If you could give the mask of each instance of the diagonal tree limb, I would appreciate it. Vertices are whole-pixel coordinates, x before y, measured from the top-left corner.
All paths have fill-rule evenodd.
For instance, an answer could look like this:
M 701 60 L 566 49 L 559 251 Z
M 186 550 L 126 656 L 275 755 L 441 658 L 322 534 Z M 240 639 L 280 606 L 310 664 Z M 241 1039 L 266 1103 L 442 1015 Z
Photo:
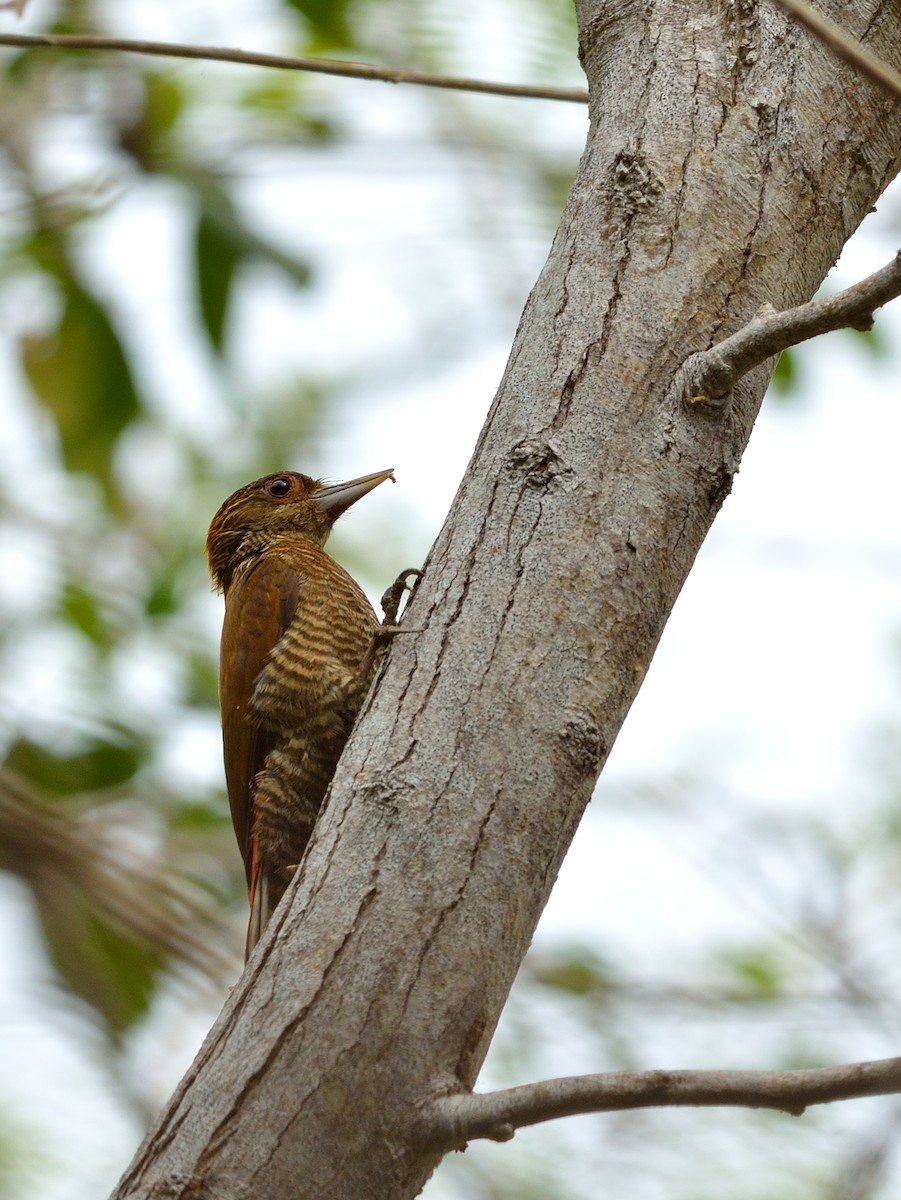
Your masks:
M 736 383 L 752 369 L 786 349 L 817 336 L 841 328 L 870 329 L 874 310 L 901 295 L 901 251 L 891 262 L 870 276 L 835 295 L 813 300 L 797 307 L 778 312 L 770 305 L 764 305 L 746 326 L 708 350 L 688 357 L 675 377 L 670 395 L 672 399 L 681 399 L 689 405 L 702 404 L 719 409 L 725 406 Z
M 651 1107 L 690 1106 L 733 1106 L 772 1109 L 800 1117 L 809 1105 L 901 1092 L 901 1057 L 822 1068 L 779 1071 L 734 1070 L 695 1070 L 620 1072 L 559 1078 L 489 1093 L 456 1093 L 438 1099 L 422 1113 L 424 1141 L 447 1149 L 464 1147 L 467 1142 L 480 1137 L 503 1142 L 513 1137 L 516 1129 L 565 1116 Z
M 837 55 L 892 95 L 901 98 L 901 74 L 865 47 L 841 26 L 820 13 L 806 0 L 774 0 L 777 4 L 824 43 Z

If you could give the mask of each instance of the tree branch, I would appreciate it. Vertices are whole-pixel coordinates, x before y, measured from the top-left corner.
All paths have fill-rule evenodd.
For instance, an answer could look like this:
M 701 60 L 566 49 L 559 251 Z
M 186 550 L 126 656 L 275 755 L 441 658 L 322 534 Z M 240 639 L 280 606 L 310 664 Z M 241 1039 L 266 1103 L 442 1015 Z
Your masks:
M 220 61 L 271 68 L 316 73 L 399 84 L 407 84 L 512 97 L 545 99 L 587 104 L 588 94 L 586 89 L 509 84 L 462 77 L 436 75 L 403 68 L 388 68 L 351 61 L 296 57 L 223 48 L 91 35 L 36 34 L 32 35 L 0 34 L 0 46 L 121 51 L 152 56 Z
M 503 1142 L 512 1138 L 516 1129 L 565 1116 L 663 1106 L 734 1106 L 772 1109 L 799 1116 L 811 1105 L 870 1096 L 901 1093 L 901 1057 L 822 1068 L 781 1071 L 669 1071 L 621 1072 L 559 1078 L 485 1094 L 461 1093 L 441 1097 L 423 1115 L 426 1140 L 444 1149 L 463 1148 L 468 1141 L 481 1137 Z
M 837 55 L 896 97 L 901 97 L 901 75 L 886 62 L 868 50 L 842 27 L 817 11 L 805 0 L 776 0 L 774 1 L 817 37 Z
M 742 376 L 771 357 L 794 345 L 839 328 L 850 327 L 864 330 L 871 328 L 873 311 L 901 294 L 901 251 L 890 263 L 860 282 L 832 296 L 816 299 L 794 308 L 778 312 L 770 305 L 764 305 L 747 325 L 709 350 L 691 355 L 676 374 L 670 393 L 671 399 L 718 408 L 724 407 L 735 385 Z

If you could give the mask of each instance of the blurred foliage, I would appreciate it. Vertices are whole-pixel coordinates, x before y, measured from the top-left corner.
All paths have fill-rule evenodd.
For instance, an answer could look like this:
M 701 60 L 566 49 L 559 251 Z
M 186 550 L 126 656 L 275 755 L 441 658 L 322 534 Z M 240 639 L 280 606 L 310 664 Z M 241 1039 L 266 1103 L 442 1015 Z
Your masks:
M 15 873 L 29 885 L 51 957 L 64 985 L 102 1017 L 110 1036 L 116 1040 L 148 1010 L 164 963 L 187 965 L 216 980 L 227 980 L 235 962 L 228 950 L 229 931 L 207 891 L 191 881 L 187 871 L 174 872 L 175 861 L 153 864 L 130 843 L 129 821 L 76 801 L 65 806 L 36 791 L 33 780 L 44 775 L 47 785 L 72 795 L 78 782 L 77 759 L 60 760 L 24 743 L 18 743 L 0 774 L 0 868 Z M 137 764 L 116 760 L 109 775 L 96 769 L 104 755 L 94 747 L 94 760 L 85 772 L 89 786 L 110 790 L 132 781 Z
M 61 264 L 44 272 L 57 278 L 62 294 L 62 315 L 53 330 L 22 337 L 22 364 L 36 397 L 54 419 L 65 467 L 71 471 L 89 471 L 111 492 L 112 455 L 117 438 L 138 413 L 139 404 L 126 356 L 106 312 L 74 278 L 65 281 L 66 268 Z
M 292 224 L 274 217 L 263 195 L 273 180 L 310 179 L 335 157 L 363 150 L 373 133 L 383 162 L 409 162 L 410 134 L 367 129 L 367 84 L 351 107 L 346 84 L 297 74 L 93 53 L 2 50 L 0 58 L 0 368 L 3 378 L 0 456 L 0 869 L 26 889 L 49 980 L 39 985 L 47 1020 L 76 1027 L 86 1062 L 108 1080 L 108 1090 L 142 1124 L 162 1099 L 134 1066 L 136 1052 L 178 995 L 181 1014 L 213 1003 L 239 971 L 246 900 L 223 791 L 216 692 L 218 604 L 211 596 L 202 555 L 206 525 L 224 496 L 248 479 L 285 466 L 317 471 L 324 451 L 353 417 L 353 402 L 367 391 L 430 378 L 498 318 L 511 324 L 534 271 L 520 253 L 523 243 L 544 251 L 579 150 L 536 139 L 499 106 L 408 91 L 413 123 L 433 143 L 432 166 L 459 176 L 466 238 L 495 284 L 481 310 L 448 271 L 438 212 L 434 253 L 392 254 L 404 286 L 425 298 L 407 297 L 413 329 L 369 352 L 311 364 L 302 336 L 284 337 L 274 352 L 256 347 L 246 325 L 268 332 L 257 311 L 310 311 L 329 282 L 329 251 L 306 238 L 303 207 Z M 171 40 L 241 43 L 241 21 L 267 22 L 285 53 L 334 54 L 452 70 L 466 52 L 468 36 L 449 5 L 367 0 L 269 0 L 263 7 L 234 0 L 192 23 L 191 5 L 172 17 Z M 404 529 L 335 537 L 338 554 L 380 594 L 386 580 L 425 552 L 413 513 Z M 108 0 L 61 0 L 25 14 L 51 31 L 150 36 L 142 8 Z M 524 75 L 578 78 L 567 4 L 533 2 L 535 62 L 519 65 Z M 504 213 L 479 193 L 486 181 L 514 177 L 526 184 Z M 378 237 L 363 196 L 347 214 L 347 237 Z M 39 1181 L 26 1156 L 9 1194 L 34 1194 Z M 354 348 L 358 331 L 348 324 L 344 341 Z
M 6 756 L 5 767 L 19 774 L 49 792 L 61 795 L 69 795 L 117 787 L 128 782 L 137 772 L 144 756 L 136 745 L 93 742 L 82 752 L 66 756 L 20 738 L 11 746 Z
M 793 397 L 797 394 L 796 387 L 797 383 L 796 372 L 796 354 L 790 349 L 781 353 L 778 359 L 772 376 L 769 394 L 779 398 Z
M 39 1131 L 25 1124 L 16 1113 L 6 1108 L 0 1108 L 0 1196 L 15 1196 L 23 1184 L 29 1180 L 33 1182 L 36 1174 L 39 1140 Z
M 209 1002 L 239 970 L 244 916 L 243 880 L 222 790 L 216 705 L 216 604 L 211 600 L 201 551 L 207 522 L 225 495 L 246 480 L 287 465 L 310 470 L 354 423 L 356 400 L 423 383 L 485 341 L 485 329 L 509 333 L 553 233 L 579 154 L 552 106 L 405 89 L 405 117 L 367 101 L 377 87 L 298 75 L 98 54 L 2 50 L 0 57 L 0 365 L 2 388 L 0 503 L 0 868 L 27 889 L 62 1022 L 74 1023 L 115 1100 L 145 1122 L 161 1099 L 133 1065 L 142 1031 L 164 1044 L 175 990 L 182 1014 Z M 802 974 L 782 932 L 764 928 L 739 945 L 712 945 L 691 982 L 635 972 L 614 945 L 539 947 L 527 963 L 494 1047 L 488 1075 L 501 1084 L 559 1072 L 559 1054 L 571 1053 L 575 1070 L 660 1065 L 667 1057 L 666 1027 L 689 1046 L 718 1033 L 717 1052 L 733 1063 L 749 1013 L 775 1014 L 776 1029 L 812 997 L 887 1025 L 888 998 L 851 957 L 850 907 L 817 910 L 808 896 L 775 892 L 763 887 L 808 948 Z M 670 1199 L 879 1196 L 893 1126 L 863 1131 L 846 1169 L 872 1181 L 864 1193 L 817 1174 L 833 1129 L 826 1114 L 802 1152 L 790 1122 L 679 1113 L 661 1136 L 649 1117 L 631 1114 L 518 1134 L 514 1147 L 477 1146 L 441 1166 L 429 1195 L 507 1200 L 623 1194 Z M 270 0 L 154 12 L 177 40 L 232 44 L 265 22 L 272 50 L 357 57 L 408 67 L 577 84 L 574 14 L 569 0 L 499 0 L 463 8 L 442 0 Z M 423 233 L 410 198 L 410 238 L 388 255 L 411 327 L 354 353 L 363 331 L 348 321 L 342 355 L 312 366 L 298 335 L 269 359 L 249 343 L 277 305 L 299 326 L 334 280 L 331 250 L 307 239 L 301 210 L 292 226 L 273 218 L 259 181 L 315 180 L 326 163 L 348 179 L 341 238 L 355 248 L 379 232 L 359 170 L 377 183 L 392 171 L 415 186 L 439 178 L 443 206 Z M 887 876 L 897 864 L 899 822 L 853 832 L 840 846 L 800 829 L 791 846 L 816 848 L 803 876 L 846 899 L 862 854 L 882 903 L 898 903 Z M 377 594 L 425 541 L 411 512 L 407 529 L 336 541 Z M 146 9 L 115 0 L 60 0 L 42 13 L 48 30 L 145 35 Z M 35 1195 L 27 1154 L 6 1154 L 31 1140 L 0 1112 L 0 1191 Z M 796 1063 L 844 1041 L 812 1035 L 771 1039 L 772 1062 Z M 784 826 L 759 829 L 748 812 L 730 834 L 778 858 Z M 169 250 L 166 236 L 177 243 L 175 278 L 168 292 L 144 275 Z M 785 354 L 777 367 L 776 390 L 798 395 L 797 355 Z M 645 815 L 666 822 L 660 796 L 642 796 Z M 642 1189 L 652 1142 L 659 1189 Z M 856 336 L 873 354 L 886 351 L 877 333 Z M 775 1177 L 761 1165 L 782 1158 Z

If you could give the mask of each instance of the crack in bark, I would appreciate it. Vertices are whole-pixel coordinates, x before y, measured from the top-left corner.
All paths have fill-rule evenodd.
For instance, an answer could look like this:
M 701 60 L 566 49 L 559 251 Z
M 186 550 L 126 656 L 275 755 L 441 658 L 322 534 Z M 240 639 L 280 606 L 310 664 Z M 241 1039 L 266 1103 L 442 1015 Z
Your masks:
M 565 424 L 569 416 L 574 392 L 586 369 L 591 351 L 595 343 L 590 342 L 584 349 L 577 363 L 569 372 L 561 390 L 560 398 L 552 420 L 542 431 L 543 435 L 548 439 L 556 434 Z M 605 325 L 612 305 L 619 297 L 619 291 L 616 280 L 614 280 L 615 289 L 605 318 Z
M 415 737 L 416 725 L 427 706 L 440 678 L 441 668 L 448 649 L 448 633 L 460 615 L 469 592 L 471 576 L 477 554 L 477 548 L 485 527 L 486 518 L 483 518 L 477 537 L 468 549 L 458 568 L 444 592 L 444 598 L 447 598 L 454 583 L 462 576 L 462 585 L 453 609 L 446 623 L 434 666 L 423 697 L 416 711 L 410 718 L 411 735 Z M 437 603 L 432 611 L 437 609 Z
M 517 587 L 525 569 L 524 558 L 543 514 L 540 498 L 537 502 L 537 512 L 530 528 L 521 541 L 514 560 L 514 577 L 510 586 L 508 598 L 499 623 L 491 656 L 492 661 L 500 643 L 511 610 L 516 599 Z M 511 526 L 524 497 L 520 495 L 511 518 Z
M 384 762 L 389 772 L 397 770 L 410 760 L 420 742 L 412 733 L 402 755 L 394 760 L 389 767 L 385 761 L 385 754 L 396 733 L 405 700 L 419 666 L 419 656 L 416 644 L 410 648 L 413 660 L 410 664 L 393 710 L 393 721 L 385 739 L 385 751 L 379 749 L 376 759 L 380 770 Z M 365 770 L 375 750 L 374 742 L 369 744 L 359 772 Z M 422 621 L 426 630 L 436 606 L 432 604 Z
M 463 575 L 463 582 L 452 612 L 446 622 L 445 633 L 436 660 L 432 676 L 427 686 L 425 695 L 416 713 L 410 719 L 411 733 L 415 735 L 416 725 L 438 683 L 443 662 L 448 649 L 448 632 L 456 622 L 464 608 L 470 589 L 470 578 L 475 568 L 479 553 L 479 549 L 485 542 L 485 532 L 493 514 L 501 485 L 501 477 L 498 473 L 493 482 L 489 499 L 483 513 L 478 529 L 459 566 L 445 592 L 446 597 L 453 583 Z
M 682 520 L 674 542 L 674 551 L 680 546 L 684 538 L 687 527 L 691 518 L 691 508 L 689 504 L 684 507 Z M 698 475 L 702 473 L 699 470 Z
M 356 928 L 360 919 L 378 892 L 375 880 L 379 866 L 388 848 L 384 844 L 375 857 L 370 875 L 372 886 L 363 897 L 352 925 L 337 949 L 316 990 L 317 997 L 325 983 L 330 972 Z M 374 992 L 371 1000 L 349 1043 L 338 1052 L 329 1066 L 330 1073 L 339 1070 L 341 1063 L 356 1050 L 361 1036 L 367 1025 L 380 994 Z M 305 1118 L 302 1104 L 298 1104 L 297 1109 L 286 1124 L 276 1133 L 268 1154 L 261 1164 L 261 1170 L 276 1156 L 285 1138 L 289 1137 L 296 1124 Z M 321 1079 L 315 1079 L 305 1092 L 299 1090 L 298 1095 L 303 1099 L 312 1095 L 321 1083 Z M 304 1018 L 315 999 L 292 1024 L 286 1025 L 286 1032 L 296 1027 Z
M 445 921 L 461 902 L 472 879 L 476 861 L 485 837 L 486 830 L 500 800 L 501 788 L 495 788 L 493 797 L 480 824 L 470 855 L 469 868 L 457 896 L 449 907 L 444 911 L 435 932 L 436 938 Z M 463 1042 L 454 1071 L 455 1078 L 465 1081 L 465 1060 L 471 1057 L 474 1031 L 471 1026 L 468 1036 Z
M 387 769 L 389 773 L 397 771 L 412 759 L 420 743 L 418 738 L 411 735 L 408 740 L 406 747 L 402 755 L 394 760 Z M 394 730 L 397 726 L 397 719 L 395 719 Z M 401 707 L 398 705 L 398 713 Z
M 680 232 L 682 215 L 687 193 L 687 183 L 688 165 L 691 159 L 691 148 L 695 142 L 699 113 L 698 91 L 700 87 L 701 73 L 697 58 L 697 49 L 695 44 L 695 79 L 693 89 L 694 100 L 687 142 L 689 147 L 682 159 L 679 185 L 676 192 L 673 217 L 669 232 L 668 247 L 663 265 L 663 269 L 669 266 L 673 252 L 676 239 Z M 714 130 L 714 148 L 719 133 Z
M 707 346 L 708 350 L 717 342 L 730 310 L 731 304 L 748 272 L 748 268 L 758 235 L 766 210 L 766 198 L 768 193 L 770 169 L 778 125 L 778 108 L 762 102 L 754 106 L 757 113 L 763 151 L 757 195 L 757 209 L 753 223 L 746 237 L 742 259 L 722 303 L 722 317 L 714 323 Z
M 648 0 L 645 9 L 644 29 L 639 43 L 638 58 L 642 62 L 648 52 L 650 56 L 650 61 L 647 68 L 647 73 L 643 90 L 639 94 L 637 105 L 637 109 L 640 116 L 636 137 L 637 145 L 641 144 L 646 124 L 646 117 L 652 86 L 653 78 L 657 68 L 657 51 L 660 39 L 660 33 L 659 28 L 655 33 L 652 29 L 652 18 L 654 11 L 654 5 L 653 0 Z
M 556 831 L 554 859 L 548 858 L 544 864 L 541 879 L 541 887 L 547 890 L 555 877 L 570 841 L 573 822 L 578 822 L 591 798 L 592 792 L 608 755 L 609 749 L 601 735 L 600 728 L 594 715 L 583 703 L 565 707 L 567 719 L 558 732 L 557 739 L 572 770 L 578 774 L 577 787 L 571 789 L 571 802 L 561 809 L 560 820 Z M 576 793 L 590 781 L 584 797 Z
M 652 30 L 653 2 L 646 5 L 638 56 L 650 53 L 651 60 L 637 106 L 640 117 L 635 134 L 634 150 L 622 149 L 611 163 L 604 189 L 612 209 L 619 211 L 621 218 L 619 237 L 623 250 L 611 282 L 611 296 L 601 320 L 600 337 L 588 343 L 564 382 L 556 412 L 550 422 L 543 427 L 542 433 L 548 439 L 558 432 L 568 419 L 575 388 L 585 371 L 591 352 L 596 349 L 598 360 L 604 356 L 610 338 L 612 322 L 622 295 L 621 286 L 632 256 L 629 242 L 636 218 L 656 207 L 658 197 L 664 190 L 663 183 L 641 150 L 647 123 L 647 115 L 657 64 L 656 54 L 661 32 Z M 568 289 L 566 281 L 575 264 L 576 245 L 574 239 L 571 244 L 564 276 L 564 298 L 554 314 L 554 327 L 568 303 Z M 586 31 L 586 40 L 579 54 L 585 54 L 594 35 L 594 23 L 590 23 Z M 561 337 L 558 337 L 555 350 L 554 369 L 559 370 Z
M 892 16 L 892 10 L 894 6 L 895 0 L 881 0 L 865 26 L 859 38 L 861 42 L 872 40 L 874 35 L 881 29 L 886 20 Z
M 192 1081 L 192 1076 L 183 1079 L 173 1099 L 178 1106 L 173 1112 L 165 1127 L 159 1130 L 154 1139 L 154 1146 L 162 1152 L 170 1146 L 191 1112 L 190 1106 L 184 1106 L 181 1102 Z M 158 1186 L 161 1195 L 171 1194 L 181 1196 L 184 1190 L 176 1180 L 175 1172 L 167 1172 Z M 135 1159 L 120 1181 L 118 1187 L 129 1189 L 141 1173 L 139 1159 Z
M 492 799 L 482 818 L 470 852 L 468 867 L 456 895 L 441 910 L 430 933 L 425 936 L 404 1004 L 405 1014 L 427 957 L 447 920 L 464 899 L 488 825 L 500 799 L 501 789 L 496 788 Z M 525 555 L 543 515 L 542 505 L 539 499 L 531 528 L 522 539 L 514 561 L 514 578 L 510 587 L 510 593 L 496 632 L 491 653 L 485 663 L 483 677 L 489 670 L 502 638 L 510 612 L 516 599 L 517 585 L 525 570 Z M 458 751 L 462 727 L 456 731 L 453 767 L 443 790 L 449 792 L 460 761 Z M 509 528 L 514 522 L 525 495 L 520 492 L 508 526 L 508 546 L 509 542 Z M 456 1072 L 459 1077 L 464 1059 L 472 1051 L 468 1046 L 463 1048 Z M 490 514 L 497 489 L 496 483 L 488 509 Z
M 403 1011 L 405 1015 L 424 964 L 445 923 L 464 898 L 486 829 L 500 797 L 500 791 L 498 787 L 480 823 L 470 854 L 468 867 L 457 893 L 442 909 L 429 933 L 424 935 L 422 945 L 405 999 Z M 542 516 L 542 507 L 540 499 L 531 527 L 521 540 L 514 562 L 514 577 L 509 590 L 509 596 L 494 637 L 492 649 L 485 662 L 482 678 L 487 674 L 499 646 L 511 610 L 516 598 L 516 587 L 525 570 L 524 558 Z M 460 760 L 458 751 L 463 730 L 462 726 L 456 730 L 452 769 L 442 790 L 445 794 L 450 791 Z M 499 489 L 499 481 L 495 480 L 483 522 L 483 530 L 489 521 Z M 510 539 L 509 533 L 527 493 L 521 491 L 507 525 L 507 545 Z M 453 619 L 459 614 L 465 595 L 465 590 L 461 593 Z M 461 1055 L 461 1061 L 469 1051 L 465 1049 Z
M 574 236 L 568 238 L 568 249 L 565 267 L 562 272 L 561 291 L 561 297 L 552 317 L 553 327 L 556 330 L 558 320 L 566 310 L 569 300 L 568 277 L 573 267 L 576 255 L 576 240 Z M 559 368 L 560 345 L 563 339 L 558 337 L 555 349 L 554 374 Z M 575 206 L 574 223 L 578 218 L 578 210 L 582 205 Z
M 282 1035 L 278 1041 L 272 1044 L 259 1065 L 244 1079 L 235 1095 L 232 1108 L 208 1134 L 203 1148 L 197 1159 L 194 1174 L 196 1179 L 203 1181 L 231 1136 L 234 1119 L 251 1100 L 261 1079 L 265 1077 L 275 1059 L 280 1055 L 319 998 L 346 946 L 356 932 L 359 921 L 379 890 L 374 882 L 387 849 L 384 843 L 375 855 L 370 873 L 371 884 L 361 898 L 352 922 L 335 948 L 328 963 L 323 970 L 311 1000 L 284 1022 Z M 302 1101 L 314 1092 L 319 1081 L 311 1081 L 307 1089 L 298 1091 L 298 1108 L 302 1107 Z
M 420 950 L 416 959 L 409 984 L 406 988 L 401 1018 L 406 1016 L 413 993 L 420 978 L 424 962 L 438 934 L 446 916 L 459 903 L 459 894 L 437 915 L 430 932 L 423 936 Z M 455 752 L 453 765 L 444 787 L 445 792 L 449 791 L 453 780 L 458 768 L 459 758 Z M 455 742 L 455 751 L 459 745 L 459 731 L 457 731 Z

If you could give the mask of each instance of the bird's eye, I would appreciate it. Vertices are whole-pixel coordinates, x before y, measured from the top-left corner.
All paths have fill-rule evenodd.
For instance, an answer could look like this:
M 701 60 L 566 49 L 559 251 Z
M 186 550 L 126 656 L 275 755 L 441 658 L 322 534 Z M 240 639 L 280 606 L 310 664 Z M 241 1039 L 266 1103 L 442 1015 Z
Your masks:
M 267 489 L 270 495 L 277 498 L 281 498 L 287 495 L 291 490 L 291 482 L 288 478 L 282 477 L 277 477 L 270 482 Z

